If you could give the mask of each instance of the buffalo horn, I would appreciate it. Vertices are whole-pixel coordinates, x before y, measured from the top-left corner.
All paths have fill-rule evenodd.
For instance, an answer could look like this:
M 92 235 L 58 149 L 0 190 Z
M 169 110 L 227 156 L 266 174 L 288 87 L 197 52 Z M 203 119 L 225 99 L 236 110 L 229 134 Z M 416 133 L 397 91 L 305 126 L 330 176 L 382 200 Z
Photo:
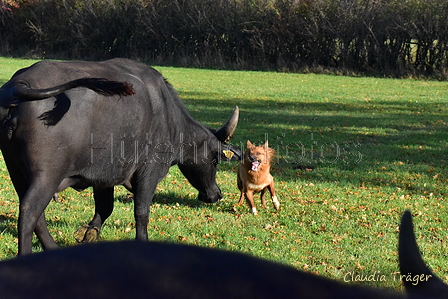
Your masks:
M 228 142 L 232 137 L 237 126 L 238 122 L 239 114 L 239 109 L 236 105 L 232 115 L 227 121 L 219 130 L 214 133 L 218 140 L 224 143 Z

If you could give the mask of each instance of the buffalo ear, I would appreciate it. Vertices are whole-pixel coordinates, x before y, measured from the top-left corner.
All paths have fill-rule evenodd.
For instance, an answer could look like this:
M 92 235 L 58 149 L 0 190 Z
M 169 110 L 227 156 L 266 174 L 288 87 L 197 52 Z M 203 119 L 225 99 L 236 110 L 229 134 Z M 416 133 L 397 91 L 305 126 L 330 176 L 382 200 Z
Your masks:
M 222 161 L 223 160 L 232 161 L 240 161 L 242 158 L 242 154 L 241 150 L 235 147 L 230 145 L 225 145 L 227 146 L 223 146 L 221 153 L 220 152 Z

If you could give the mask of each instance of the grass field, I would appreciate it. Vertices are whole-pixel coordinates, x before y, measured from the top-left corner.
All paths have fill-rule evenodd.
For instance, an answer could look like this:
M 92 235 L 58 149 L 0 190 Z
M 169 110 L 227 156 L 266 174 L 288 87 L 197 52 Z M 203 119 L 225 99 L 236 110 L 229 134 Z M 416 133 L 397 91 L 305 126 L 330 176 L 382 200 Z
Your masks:
M 216 204 L 204 204 L 196 200 L 197 193 L 174 166 L 158 187 L 148 227 L 150 239 L 186 243 L 238 251 L 291 265 L 297 268 L 340 280 L 349 279 L 348 273 L 367 275 L 378 273 L 385 275 L 386 281 L 367 283 L 400 289 L 400 283 L 395 279 L 398 271 L 397 252 L 398 223 L 405 208 L 412 210 L 419 245 L 427 262 L 441 278 L 448 280 L 447 243 L 448 204 L 447 197 L 448 86 L 446 82 L 333 76 L 325 75 L 207 70 L 157 67 L 178 91 L 192 115 L 198 120 L 211 127 L 219 127 L 227 118 L 236 104 L 240 107 L 240 123 L 231 144 L 242 147 L 248 139 L 257 144 L 267 139 L 278 155 L 272 172 L 282 207 L 278 214 L 271 205 L 267 210 L 259 208 L 259 216 L 252 216 L 247 206 L 233 208 L 239 197 L 236 181 L 236 163 L 220 164 L 217 179 L 225 198 Z M 47 219 L 52 235 L 61 246 L 75 245 L 73 232 L 92 218 L 94 206 L 91 189 L 79 193 L 67 189 L 60 194 L 60 202 L 51 202 L 47 210 Z M 12 257 L 17 253 L 17 228 L 18 202 L 4 163 L 0 160 L 0 259 Z M 117 186 L 115 211 L 102 230 L 102 240 L 131 239 L 135 236 L 132 194 Z M 17 69 L 30 65 L 33 61 L 0 58 L 0 84 L 4 84 Z M 41 250 L 36 239 L 33 251 Z

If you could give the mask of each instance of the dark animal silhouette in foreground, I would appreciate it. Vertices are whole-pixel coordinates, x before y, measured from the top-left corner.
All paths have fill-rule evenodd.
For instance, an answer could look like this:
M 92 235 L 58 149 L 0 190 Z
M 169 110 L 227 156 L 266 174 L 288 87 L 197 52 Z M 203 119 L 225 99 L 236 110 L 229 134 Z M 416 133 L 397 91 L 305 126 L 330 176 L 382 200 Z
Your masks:
M 238 108 L 219 130 L 210 129 L 193 119 L 172 87 L 156 70 L 140 63 L 125 59 L 114 59 L 102 62 L 70 61 L 66 62 L 42 61 L 16 72 L 11 79 L 0 88 L 0 122 L 4 125 L 0 130 L 0 146 L 13 183 L 20 200 L 18 227 L 18 240 L 19 254 L 31 253 L 32 247 L 32 235 L 34 231 L 45 249 L 58 247 L 47 229 L 44 210 L 56 193 L 68 187 L 81 190 L 93 185 L 95 205 L 95 215 L 89 223 L 78 230 L 76 235 L 80 242 L 89 242 L 97 239 L 103 224 L 113 211 L 115 185 L 123 185 L 134 194 L 134 213 L 136 225 L 136 239 L 148 240 L 147 226 L 150 206 L 157 185 L 165 176 L 171 166 L 177 165 L 183 174 L 198 191 L 198 199 L 207 203 L 215 203 L 223 197 L 216 183 L 217 164 L 222 160 L 238 160 L 241 155 L 240 150 L 225 143 L 232 137 L 238 122 Z
M 233 252 L 176 244 L 133 241 L 88 244 L 19 257 L 11 260 L 0 262 L 0 297 L 12 299 L 44 298 L 85 299 L 157 298 L 176 299 L 203 298 L 225 299 L 274 298 L 335 299 L 349 299 L 448 298 L 448 287 L 429 270 L 422 260 L 414 237 L 410 212 L 406 212 L 402 220 L 399 245 L 400 265 L 404 274 L 419 275 L 423 274 L 434 275 L 426 281 L 420 281 L 417 287 L 405 282 L 407 293 L 399 293 L 384 289 L 364 287 L 357 285 L 349 285 L 312 274 L 299 271 L 291 267 Z

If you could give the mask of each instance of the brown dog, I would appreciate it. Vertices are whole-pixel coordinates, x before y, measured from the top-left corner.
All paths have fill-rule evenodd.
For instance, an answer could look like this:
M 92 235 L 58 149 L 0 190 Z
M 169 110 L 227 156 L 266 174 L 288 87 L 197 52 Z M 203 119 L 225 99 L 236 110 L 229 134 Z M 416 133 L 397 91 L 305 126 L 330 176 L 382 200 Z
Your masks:
M 257 210 L 254 201 L 253 194 L 257 192 L 261 192 L 262 207 L 266 207 L 265 192 L 269 189 L 275 209 L 279 211 L 280 204 L 277 198 L 272 175 L 270 173 L 270 164 L 275 154 L 274 150 L 268 147 L 268 140 L 261 146 L 256 146 L 249 141 L 247 141 L 247 148 L 244 154 L 244 161 L 239 165 L 237 179 L 238 187 L 241 192 L 240 200 L 237 205 L 241 205 L 246 197 L 254 215 L 257 215 Z

